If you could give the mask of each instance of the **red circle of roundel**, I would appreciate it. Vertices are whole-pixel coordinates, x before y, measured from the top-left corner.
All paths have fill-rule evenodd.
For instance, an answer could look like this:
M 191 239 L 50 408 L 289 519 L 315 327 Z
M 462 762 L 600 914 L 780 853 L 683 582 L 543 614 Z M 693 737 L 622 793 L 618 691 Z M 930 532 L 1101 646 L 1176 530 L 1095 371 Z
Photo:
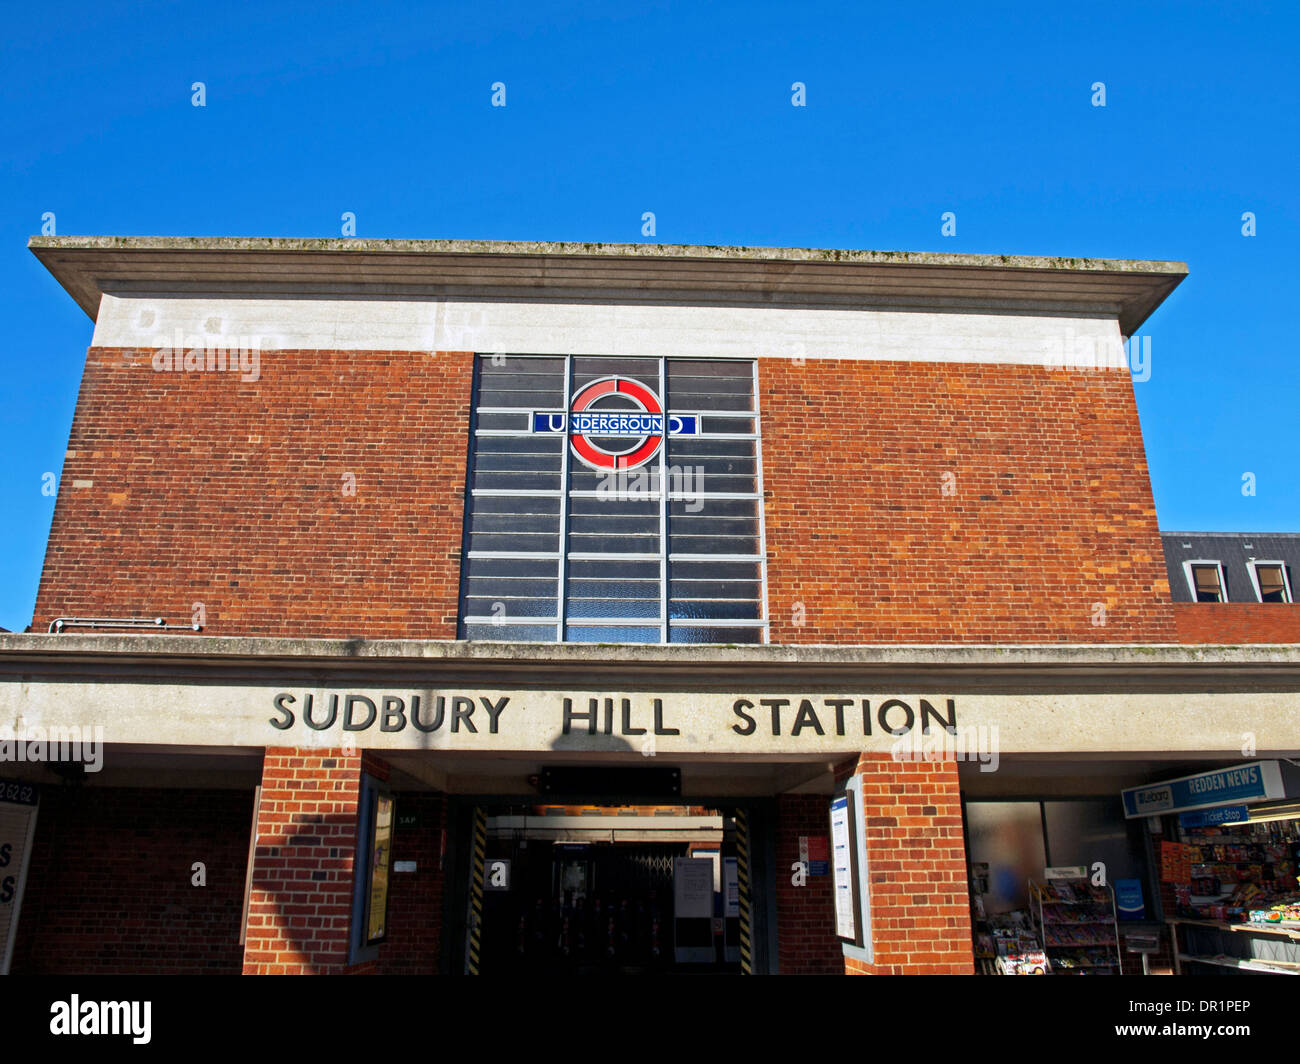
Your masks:
M 662 442 L 662 434 L 647 435 L 639 446 L 629 453 L 610 454 L 596 448 L 585 435 L 571 434 L 570 438 L 573 449 L 587 464 L 600 469 L 632 469 L 644 464 L 656 453 Z M 604 395 L 617 394 L 629 397 L 648 413 L 663 413 L 658 397 L 647 387 L 634 380 L 614 377 L 592 382 L 573 397 L 570 407 L 572 414 L 587 410 L 594 401 Z

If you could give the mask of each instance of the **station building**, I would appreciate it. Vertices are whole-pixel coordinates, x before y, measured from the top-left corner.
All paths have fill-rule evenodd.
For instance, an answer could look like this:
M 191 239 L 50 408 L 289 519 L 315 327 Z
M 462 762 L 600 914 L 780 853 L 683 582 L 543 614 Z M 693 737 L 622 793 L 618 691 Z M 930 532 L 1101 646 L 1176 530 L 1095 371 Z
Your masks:
M 1151 825 L 1124 819 L 1122 790 L 1245 762 L 1283 764 L 1300 754 L 1300 624 L 1287 596 L 1201 601 L 1157 525 L 1125 344 L 1185 276 L 1183 263 L 751 248 L 419 241 L 48 237 L 31 239 L 32 251 L 94 322 L 30 632 L 0 635 L 4 827 L 20 857 L 5 949 L 13 973 L 459 973 L 713 970 L 749 973 L 968 973 L 975 970 L 970 873 L 1037 829 L 1040 853 L 1009 879 L 1074 864 L 1141 880 L 1154 916 L 1162 897 Z M 1252 565 L 1256 588 L 1276 591 L 1276 570 Z M 1222 570 L 1220 588 L 1252 577 Z

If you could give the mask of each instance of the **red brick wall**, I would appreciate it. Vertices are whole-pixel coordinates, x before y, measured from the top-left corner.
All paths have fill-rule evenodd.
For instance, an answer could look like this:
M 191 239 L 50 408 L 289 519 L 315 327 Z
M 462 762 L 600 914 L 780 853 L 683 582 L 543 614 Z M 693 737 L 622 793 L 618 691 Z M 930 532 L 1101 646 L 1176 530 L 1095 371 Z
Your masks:
M 265 752 L 243 973 L 248 974 L 305 974 L 371 970 L 374 964 L 348 967 L 354 864 L 362 770 L 362 753 L 340 749 L 282 748 L 268 748 Z
M 265 353 L 257 382 L 226 372 L 155 372 L 151 350 L 92 348 L 88 354 L 36 607 L 38 631 L 57 615 L 165 616 L 172 623 L 189 623 L 195 602 L 204 603 L 207 634 L 454 637 L 473 356 L 463 353 L 286 351 Z M 772 640 L 797 643 L 1174 641 L 1173 617 L 1131 383 L 1125 373 L 1064 371 L 1035 367 L 888 362 L 760 360 Z M 343 495 L 343 473 L 356 475 L 356 495 Z
M 868 964 L 845 958 L 844 969 L 848 974 L 972 974 L 973 959 L 965 849 L 956 761 L 916 762 L 895 761 L 887 754 L 862 754 L 856 770 L 862 779 L 874 963 Z
M 239 974 L 243 953 L 239 938 L 252 811 L 252 791 L 97 788 L 51 785 L 42 788 L 31 866 L 21 911 L 12 966 L 14 974 L 106 975 L 127 974 Z M 206 867 L 206 886 L 194 886 L 192 864 L 200 860 Z
M 394 796 L 398 818 L 416 815 L 419 823 L 413 828 L 396 827 L 394 838 L 393 861 L 416 861 L 416 873 L 393 874 L 390 878 L 389 929 L 387 941 L 380 947 L 376 970 L 380 974 L 437 974 L 440 962 L 444 873 L 440 866 L 442 835 L 445 824 L 445 797 L 440 794 L 404 792 Z
M 829 799 L 823 795 L 783 795 L 777 798 L 776 848 L 775 857 L 779 974 L 838 974 L 843 971 L 844 963 L 841 947 L 835 935 L 831 876 L 808 876 L 804 886 L 793 886 L 791 866 L 799 860 L 799 836 L 829 837 Z
M 1300 608 L 1291 604 L 1265 603 L 1180 603 L 1173 606 L 1177 642 L 1192 644 L 1300 643 Z
M 465 353 L 282 351 L 262 355 L 259 381 L 243 382 L 237 372 L 155 372 L 150 350 L 92 348 L 88 354 L 56 505 L 33 624 L 41 632 L 56 615 L 165 617 L 170 623 L 190 623 L 194 602 L 205 604 L 207 634 L 455 638 L 472 356 Z M 355 475 L 355 495 L 343 495 L 344 473 Z
M 759 360 L 769 591 L 773 643 L 1087 642 L 1174 641 L 1169 591 L 1132 386 L 1126 373 L 1067 371 L 1028 366 L 846 361 Z M 1094 603 L 1105 604 L 1105 625 L 1094 625 Z

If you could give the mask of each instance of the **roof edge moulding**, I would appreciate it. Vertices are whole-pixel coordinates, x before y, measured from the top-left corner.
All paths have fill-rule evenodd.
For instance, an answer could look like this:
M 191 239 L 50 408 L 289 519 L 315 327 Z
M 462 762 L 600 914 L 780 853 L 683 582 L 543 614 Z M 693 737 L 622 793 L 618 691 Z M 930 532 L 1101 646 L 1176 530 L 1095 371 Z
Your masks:
M 30 238 L 28 247 L 93 320 L 103 295 L 202 295 L 441 299 L 464 297 L 479 299 L 658 303 L 1016 312 L 1117 318 L 1122 334 L 1130 337 L 1189 272 L 1183 262 L 854 250 L 642 244 L 292 238 L 63 236 Z

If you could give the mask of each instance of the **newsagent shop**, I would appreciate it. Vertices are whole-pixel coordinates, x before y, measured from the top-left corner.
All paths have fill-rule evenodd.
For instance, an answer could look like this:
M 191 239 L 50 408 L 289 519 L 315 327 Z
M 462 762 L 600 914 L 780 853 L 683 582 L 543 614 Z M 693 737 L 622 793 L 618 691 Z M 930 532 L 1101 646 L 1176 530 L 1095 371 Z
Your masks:
M 1187 274 L 1182 263 L 754 248 L 421 241 L 36 237 L 33 254 L 93 322 L 30 631 L 0 635 L 0 847 L 5 971 L 35 973 L 1075 973 L 1288 971 L 1300 728 L 1300 624 L 1289 599 L 1174 601 L 1148 476 L 1127 344 Z M 1236 957 L 1231 928 L 1259 914 L 1258 947 Z

